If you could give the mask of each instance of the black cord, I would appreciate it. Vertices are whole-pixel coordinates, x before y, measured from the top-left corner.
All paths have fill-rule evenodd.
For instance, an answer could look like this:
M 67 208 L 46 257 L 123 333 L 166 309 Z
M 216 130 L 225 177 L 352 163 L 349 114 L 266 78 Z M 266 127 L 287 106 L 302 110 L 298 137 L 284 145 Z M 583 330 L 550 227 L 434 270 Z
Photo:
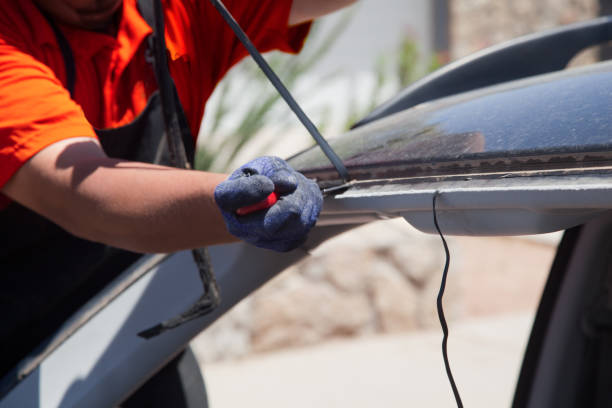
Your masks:
M 446 259 L 441 281 L 440 289 L 437 298 L 437 311 L 443 333 L 442 347 L 442 351 L 446 372 L 458 407 L 463 408 L 463 404 L 460 397 L 459 392 L 454 380 L 449 363 L 447 347 L 449 331 L 444 314 L 442 301 L 444 292 L 445 290 L 450 261 L 450 254 L 447 243 L 440 229 L 437 219 L 436 202 L 439 193 L 437 190 L 433 196 L 433 219 L 435 227 L 442 241 L 445 251 Z
M 310 134 L 334 166 L 344 182 L 349 182 L 349 175 L 347 170 L 340 159 L 322 136 L 314 124 L 301 108 L 276 74 L 261 55 L 245 33 L 221 1 L 217 0 L 210 0 L 213 5 L 218 11 L 250 54 L 254 60 L 278 92 L 305 127 Z

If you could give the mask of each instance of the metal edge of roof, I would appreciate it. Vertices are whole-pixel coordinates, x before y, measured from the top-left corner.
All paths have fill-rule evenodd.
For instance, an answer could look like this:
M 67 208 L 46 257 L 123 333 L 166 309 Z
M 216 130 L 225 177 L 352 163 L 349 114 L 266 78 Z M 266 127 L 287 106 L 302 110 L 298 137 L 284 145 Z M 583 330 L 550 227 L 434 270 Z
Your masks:
M 476 179 L 468 178 L 458 181 L 427 181 L 418 183 L 408 180 L 380 180 L 376 182 L 358 183 L 343 193 L 326 199 L 318 225 L 357 224 L 383 219 L 402 217 L 419 230 L 429 233 L 436 233 L 433 221 L 433 196 L 438 194 L 437 211 L 440 225 L 444 233 L 454 235 L 486 236 L 540 234 L 562 230 L 580 224 L 612 209 L 612 174 L 589 174 L 582 175 L 519 177 L 502 177 L 491 179 Z

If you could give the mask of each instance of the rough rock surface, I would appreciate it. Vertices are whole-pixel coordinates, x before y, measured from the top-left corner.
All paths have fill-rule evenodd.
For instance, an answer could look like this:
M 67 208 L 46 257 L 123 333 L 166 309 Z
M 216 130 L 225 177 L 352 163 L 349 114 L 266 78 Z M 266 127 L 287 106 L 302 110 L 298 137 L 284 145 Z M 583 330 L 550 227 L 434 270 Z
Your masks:
M 228 313 L 194 342 L 194 347 L 202 361 L 213 361 L 244 356 L 251 353 L 312 344 L 334 338 L 396 332 L 439 326 L 435 304 L 444 262 L 444 253 L 438 236 L 419 233 L 401 219 L 370 224 L 341 235 L 317 248 L 310 257 L 288 269 Z M 483 238 L 449 237 L 451 264 L 444 301 L 445 311 L 449 322 L 465 316 L 480 316 L 534 309 L 554 252 L 554 244 L 512 237 Z M 514 254 L 521 254 L 519 263 Z

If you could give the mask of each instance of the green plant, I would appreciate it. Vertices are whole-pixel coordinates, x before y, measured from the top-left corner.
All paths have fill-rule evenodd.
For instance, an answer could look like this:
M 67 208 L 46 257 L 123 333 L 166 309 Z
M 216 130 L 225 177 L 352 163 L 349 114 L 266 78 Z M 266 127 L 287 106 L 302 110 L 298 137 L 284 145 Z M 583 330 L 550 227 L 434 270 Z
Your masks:
M 381 55 L 378 59 L 374 71 L 375 79 L 365 103 L 361 103 L 353 96 L 349 95 L 348 99 L 349 103 L 347 116 L 344 122 L 344 127 L 347 131 L 354 123 L 362 118 L 390 96 L 395 94 L 412 83 L 431 72 L 439 68 L 441 64 L 435 56 L 430 59 L 429 63 L 425 65 L 417 44 L 410 36 L 403 36 L 396 50 L 391 55 Z

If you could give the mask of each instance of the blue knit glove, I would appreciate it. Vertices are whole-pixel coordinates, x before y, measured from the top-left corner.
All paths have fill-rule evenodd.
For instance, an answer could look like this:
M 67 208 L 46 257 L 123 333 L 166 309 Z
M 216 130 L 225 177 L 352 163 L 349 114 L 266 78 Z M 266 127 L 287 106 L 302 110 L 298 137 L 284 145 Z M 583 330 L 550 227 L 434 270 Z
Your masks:
M 229 178 L 218 185 L 214 193 L 215 201 L 220 208 L 227 227 L 230 233 L 256 246 L 283 252 L 296 248 L 304 242 L 309 231 L 314 225 L 321 209 L 323 198 L 317 184 L 291 168 L 285 161 L 277 157 L 266 156 L 258 158 L 244 165 L 232 173 Z M 278 196 L 278 201 L 269 208 L 241 216 L 236 214 L 237 209 L 260 202 L 268 197 L 274 191 Z

